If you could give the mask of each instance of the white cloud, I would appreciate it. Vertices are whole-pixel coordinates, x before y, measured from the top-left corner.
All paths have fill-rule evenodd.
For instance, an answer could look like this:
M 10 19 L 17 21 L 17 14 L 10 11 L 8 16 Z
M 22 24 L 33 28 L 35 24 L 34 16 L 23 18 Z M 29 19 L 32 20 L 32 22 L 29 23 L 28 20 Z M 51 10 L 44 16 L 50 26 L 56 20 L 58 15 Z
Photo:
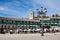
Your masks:
M 7 7 L 2 7 L 1 5 L 0 10 L 1 13 L 10 14 L 15 15 L 20 14 L 20 12 L 16 10 L 10 9 Z
M 36 12 L 36 9 L 41 7 L 41 6 L 46 7 L 48 11 L 48 15 L 53 14 L 53 13 L 59 13 L 60 12 L 60 1 L 59 0 L 21 0 L 22 2 L 18 1 L 18 0 L 15 0 L 11 2 L 5 3 L 4 5 L 0 6 L 0 10 L 2 13 L 11 14 L 11 15 L 16 15 L 17 17 L 23 17 L 23 15 L 24 15 L 24 17 L 27 17 L 29 15 L 30 10 L 34 10 Z M 24 14 L 26 14 L 24 15 Z M 26 15 L 26 16 L 25 15 Z
M 48 10 L 48 15 L 51 14 L 55 14 L 56 13 L 60 14 L 60 1 L 58 0 L 33 0 L 33 2 L 35 6 L 36 9 L 36 5 L 41 5 L 37 8 L 40 8 L 40 6 L 46 7 Z
M 4 10 L 4 8 L 2 7 L 0 7 L 0 10 Z

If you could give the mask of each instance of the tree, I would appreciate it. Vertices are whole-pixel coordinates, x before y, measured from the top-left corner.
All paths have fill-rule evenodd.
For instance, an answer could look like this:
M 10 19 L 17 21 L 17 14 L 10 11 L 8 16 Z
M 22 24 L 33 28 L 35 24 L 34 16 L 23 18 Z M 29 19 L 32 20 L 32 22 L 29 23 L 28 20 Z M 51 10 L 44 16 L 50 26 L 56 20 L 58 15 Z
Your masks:
M 42 18 L 46 18 L 46 16 L 42 16 Z
M 59 17 L 59 15 L 57 14 L 54 15 L 53 13 L 52 17 Z
M 54 16 L 59 17 L 59 15 L 57 14 Z
M 49 18 L 49 16 L 45 17 L 48 18 Z
M 52 16 L 53 17 L 55 17 L 54 13 Z
M 41 18 L 41 16 L 39 15 L 37 15 L 37 18 Z

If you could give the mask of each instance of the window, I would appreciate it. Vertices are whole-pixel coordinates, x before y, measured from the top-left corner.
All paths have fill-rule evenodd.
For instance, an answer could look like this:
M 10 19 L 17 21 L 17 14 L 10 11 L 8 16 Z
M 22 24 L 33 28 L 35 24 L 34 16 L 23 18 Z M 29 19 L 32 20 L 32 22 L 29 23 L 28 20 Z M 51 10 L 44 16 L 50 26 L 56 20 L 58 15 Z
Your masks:
M 1 28 L 3 28 L 3 25 L 1 25 Z
M 14 28 L 14 26 L 11 27 Z
M 5 27 L 6 28 L 7 28 L 6 24 Z
M 10 25 L 9 24 L 8 29 L 10 29 Z

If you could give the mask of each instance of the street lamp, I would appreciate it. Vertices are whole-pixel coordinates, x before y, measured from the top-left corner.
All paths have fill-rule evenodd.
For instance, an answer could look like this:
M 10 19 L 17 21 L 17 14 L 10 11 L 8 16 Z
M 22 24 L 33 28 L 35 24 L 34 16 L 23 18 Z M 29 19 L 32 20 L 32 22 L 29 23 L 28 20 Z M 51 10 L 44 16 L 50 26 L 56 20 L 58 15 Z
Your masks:
M 46 16 L 47 10 L 46 8 L 41 7 L 41 10 L 37 9 L 37 13 L 39 16 L 44 15 L 42 16 Z
M 41 10 L 37 9 L 37 12 L 40 17 L 42 14 L 42 16 L 46 16 L 47 10 L 46 8 L 41 7 Z M 41 36 L 44 36 L 44 23 L 43 25 L 41 20 L 40 19 L 41 22 L 40 23 L 42 24 L 41 27 L 42 28 L 41 31 L 42 29 Z

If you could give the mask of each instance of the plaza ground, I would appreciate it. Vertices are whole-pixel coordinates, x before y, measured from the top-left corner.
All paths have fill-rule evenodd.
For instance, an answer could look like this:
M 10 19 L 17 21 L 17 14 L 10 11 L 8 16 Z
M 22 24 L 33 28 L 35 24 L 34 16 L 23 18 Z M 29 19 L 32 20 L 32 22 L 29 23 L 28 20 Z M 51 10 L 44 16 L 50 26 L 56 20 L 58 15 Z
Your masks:
M 34 34 L 0 34 L 0 40 L 60 40 L 60 33 L 45 33 L 44 36 L 40 36 L 42 35 L 38 33 Z

